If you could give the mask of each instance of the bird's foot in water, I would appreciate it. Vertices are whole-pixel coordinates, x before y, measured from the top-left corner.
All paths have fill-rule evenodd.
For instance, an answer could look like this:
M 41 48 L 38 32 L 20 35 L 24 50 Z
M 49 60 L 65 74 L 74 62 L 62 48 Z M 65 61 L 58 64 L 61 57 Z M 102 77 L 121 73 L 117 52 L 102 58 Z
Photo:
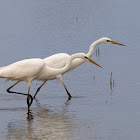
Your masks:
M 72 96 L 70 96 L 72 95 L 68 96 L 68 100 L 71 100 Z
M 28 109 L 29 109 L 33 101 L 33 97 L 29 94 L 29 96 L 27 96 L 27 101 Z
M 66 92 L 67 90 L 68 99 L 69 101 L 72 97 L 70 93 L 69 93 L 67 89 Z

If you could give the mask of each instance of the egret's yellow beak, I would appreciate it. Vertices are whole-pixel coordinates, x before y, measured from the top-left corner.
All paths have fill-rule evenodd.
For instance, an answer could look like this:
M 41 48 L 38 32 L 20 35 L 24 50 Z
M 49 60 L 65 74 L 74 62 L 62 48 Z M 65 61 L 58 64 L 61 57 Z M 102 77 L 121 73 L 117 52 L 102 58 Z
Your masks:
M 110 42 L 113 44 L 115 44 L 124 46 L 126 45 L 116 42 L 111 40 Z
M 91 59 L 87 57 L 87 60 L 92 63 L 102 68 L 101 66 Z

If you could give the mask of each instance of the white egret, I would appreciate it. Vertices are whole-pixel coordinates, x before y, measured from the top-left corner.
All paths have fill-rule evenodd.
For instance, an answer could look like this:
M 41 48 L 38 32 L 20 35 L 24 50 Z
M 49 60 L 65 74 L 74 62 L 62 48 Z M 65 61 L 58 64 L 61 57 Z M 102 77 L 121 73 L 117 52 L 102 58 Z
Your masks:
M 44 59 L 44 60 L 49 67 L 54 68 L 61 68 L 65 66 L 66 64 L 67 59 L 71 56 L 70 55 L 65 53 L 57 53 L 59 54 L 55 54 Z M 50 76 L 48 80 L 50 80 L 56 79 L 60 80 L 66 91 L 70 99 L 72 97 L 70 93 L 68 91 L 63 81 L 62 76 L 65 73 L 74 69 L 80 65 L 85 62 L 85 60 L 78 58 L 74 60 L 73 60 L 69 69 L 60 74 L 52 76 L 51 78 Z M 88 51 L 87 55 L 89 58 L 93 55 L 95 48 L 98 44 L 105 43 L 107 43 L 121 45 L 126 46 L 122 44 L 117 42 L 105 37 L 104 37 L 102 38 L 101 38 L 92 43 L 89 49 L 89 53 Z M 40 89 L 41 89 L 41 87 L 45 84 L 47 80 L 45 81 L 44 81 L 42 85 L 38 88 L 34 96 L 34 99 L 35 97 Z
M 45 81 L 56 75 L 62 74 L 63 73 L 69 69 L 72 61 L 73 60 L 76 58 L 80 58 L 85 60 L 88 61 L 89 61 L 98 66 L 101 67 L 101 66 L 89 58 L 88 58 L 86 54 L 81 53 L 77 53 L 77 54 L 72 55 L 67 59 L 66 64 L 63 68 L 58 69 L 54 68 L 48 67 L 44 60 L 39 58 L 29 59 L 22 60 L 14 63 L 7 66 L 3 67 L 0 68 L 0 78 L 6 78 L 7 82 L 9 80 L 13 81 L 17 81 L 16 83 L 6 90 L 8 91 L 17 84 L 21 81 L 25 81 L 28 82 L 28 89 L 27 100 L 28 108 L 30 107 L 31 103 L 29 105 L 29 99 L 30 87 L 33 80 L 40 80 Z

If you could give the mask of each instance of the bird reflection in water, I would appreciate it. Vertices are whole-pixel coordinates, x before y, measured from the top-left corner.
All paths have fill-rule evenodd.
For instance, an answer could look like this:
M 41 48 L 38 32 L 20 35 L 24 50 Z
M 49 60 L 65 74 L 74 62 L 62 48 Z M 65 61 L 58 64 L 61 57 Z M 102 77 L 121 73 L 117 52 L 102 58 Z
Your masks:
M 62 107 L 61 110 L 57 111 L 58 112 L 53 111 L 49 108 L 39 105 L 41 104 L 36 100 L 35 99 L 37 107 L 36 108 L 32 108 L 32 110 L 28 110 L 27 117 L 27 119 L 24 118 L 24 119 L 19 122 L 15 121 L 11 122 L 9 122 L 8 126 L 7 130 L 8 128 L 7 138 L 10 139 L 14 139 L 14 140 L 18 139 L 22 140 L 23 139 L 53 139 L 62 140 L 71 139 L 73 130 L 76 126 L 73 121 L 73 116 L 66 115 L 67 113 L 67 109 L 70 103 L 70 100 L 67 100 Z

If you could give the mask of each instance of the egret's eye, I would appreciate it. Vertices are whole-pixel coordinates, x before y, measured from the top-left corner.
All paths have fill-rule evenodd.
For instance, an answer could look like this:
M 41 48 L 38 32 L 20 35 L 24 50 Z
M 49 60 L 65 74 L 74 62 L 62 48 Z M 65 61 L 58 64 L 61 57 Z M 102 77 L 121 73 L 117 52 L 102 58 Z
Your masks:
M 107 40 L 107 42 L 110 42 L 110 40 Z
M 86 57 L 85 55 L 85 59 L 88 59 L 87 55 Z

